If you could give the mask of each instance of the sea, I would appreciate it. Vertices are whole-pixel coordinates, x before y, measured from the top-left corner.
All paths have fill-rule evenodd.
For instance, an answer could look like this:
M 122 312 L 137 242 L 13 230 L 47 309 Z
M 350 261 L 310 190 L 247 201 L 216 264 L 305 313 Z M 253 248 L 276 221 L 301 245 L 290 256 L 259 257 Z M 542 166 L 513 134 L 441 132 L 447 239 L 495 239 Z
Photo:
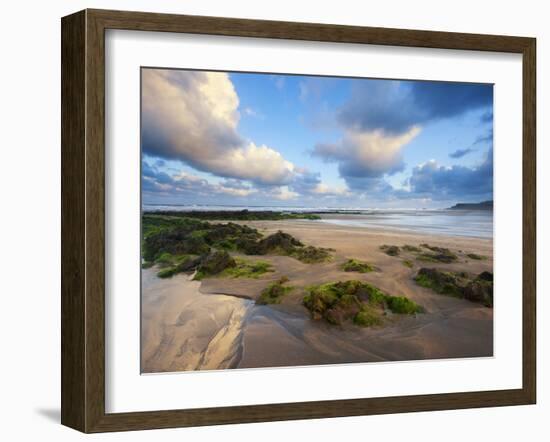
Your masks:
M 375 229 L 390 229 L 398 231 L 457 236 L 488 238 L 493 238 L 493 210 L 422 209 L 398 209 L 364 208 L 356 207 L 350 208 L 274 206 L 245 206 L 223 205 L 161 205 L 143 204 L 143 211 L 240 211 L 238 210 L 291 212 L 306 213 L 319 213 L 322 220 L 314 220 L 309 222 L 327 223 L 344 226 L 361 227 L 367 227 Z

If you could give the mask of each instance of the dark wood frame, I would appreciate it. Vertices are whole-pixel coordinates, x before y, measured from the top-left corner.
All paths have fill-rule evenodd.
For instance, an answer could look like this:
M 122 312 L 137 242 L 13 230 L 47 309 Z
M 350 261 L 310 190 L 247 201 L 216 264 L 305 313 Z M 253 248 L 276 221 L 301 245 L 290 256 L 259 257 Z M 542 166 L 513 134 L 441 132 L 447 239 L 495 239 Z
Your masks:
M 63 424 L 84 432 L 96 432 L 332 417 L 527 404 L 535 404 L 536 398 L 536 138 L 536 40 L 532 38 L 331 25 L 99 10 L 85 10 L 62 18 L 62 339 L 62 399 L 61 420 Z M 523 61 L 523 385 L 521 389 L 293 403 L 107 414 L 105 410 L 105 277 L 104 262 L 105 240 L 105 173 L 104 169 L 105 139 L 105 81 L 105 29 L 154 31 L 299 40 L 501 52 L 522 54 Z

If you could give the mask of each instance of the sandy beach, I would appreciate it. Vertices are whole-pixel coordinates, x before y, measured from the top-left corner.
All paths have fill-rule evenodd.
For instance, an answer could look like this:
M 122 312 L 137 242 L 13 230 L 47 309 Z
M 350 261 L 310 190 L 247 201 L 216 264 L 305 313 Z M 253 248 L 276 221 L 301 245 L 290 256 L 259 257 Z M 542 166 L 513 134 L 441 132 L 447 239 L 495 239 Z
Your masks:
M 334 249 L 332 262 L 307 264 L 287 256 L 246 256 L 250 260 L 260 259 L 271 263 L 274 270 L 257 279 L 239 278 L 211 278 L 193 282 L 188 274 L 179 274 L 170 279 L 157 279 L 155 269 L 143 269 L 142 308 L 142 373 L 234 368 L 291 366 L 363 362 L 475 357 L 488 357 L 493 355 L 493 309 L 465 300 L 442 295 L 417 285 L 413 278 L 419 268 L 427 265 L 411 257 L 412 269 L 402 263 L 408 256 L 389 256 L 379 249 L 384 244 L 402 246 L 406 244 L 418 245 L 423 243 L 451 249 L 460 256 L 454 264 L 430 263 L 429 267 L 475 274 L 492 270 L 492 239 L 416 234 L 388 229 L 342 226 L 319 221 L 299 220 L 242 222 L 267 235 L 282 230 L 309 245 Z M 425 308 L 425 313 L 391 319 L 384 327 L 361 328 L 350 325 L 334 326 L 322 321 L 312 320 L 308 311 L 302 304 L 303 288 L 310 285 L 352 279 L 368 282 L 391 294 L 407 297 Z M 255 301 L 266 286 L 282 276 L 288 277 L 294 289 L 277 305 L 255 305 Z M 364 260 L 377 267 L 378 271 L 362 274 L 342 271 L 341 266 L 349 258 Z M 472 260 L 464 256 L 468 253 L 474 253 L 488 257 L 483 260 Z

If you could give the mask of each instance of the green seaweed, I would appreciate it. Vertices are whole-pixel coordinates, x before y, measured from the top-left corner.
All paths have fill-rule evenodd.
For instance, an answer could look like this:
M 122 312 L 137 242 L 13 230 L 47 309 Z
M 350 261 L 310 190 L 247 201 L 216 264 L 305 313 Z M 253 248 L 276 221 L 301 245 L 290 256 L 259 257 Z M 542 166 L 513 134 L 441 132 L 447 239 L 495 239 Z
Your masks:
M 369 283 L 355 280 L 341 281 L 308 287 L 302 303 L 310 312 L 313 319 L 323 319 L 331 324 L 339 325 L 349 320 L 358 325 L 368 326 L 382 323 L 385 309 L 397 314 L 413 314 L 423 312 L 422 307 L 405 297 L 389 295 Z
M 157 262 L 163 265 L 172 265 L 171 256 L 186 255 L 206 256 L 213 250 L 222 250 L 243 253 L 249 255 L 265 255 L 269 254 L 291 256 L 305 263 L 315 263 L 327 261 L 332 259 L 329 249 L 305 245 L 291 235 L 280 231 L 265 237 L 258 230 L 251 227 L 230 222 L 226 223 L 211 223 L 186 217 L 187 213 L 157 212 L 142 215 L 142 255 L 145 262 Z
M 486 260 L 487 258 L 486 256 L 477 254 L 475 253 L 467 253 L 469 254 L 465 255 L 471 259 L 476 260 Z
M 349 259 L 342 265 L 342 269 L 347 272 L 353 272 L 366 273 L 371 272 L 377 270 L 374 266 L 366 262 L 355 259 Z
M 493 307 L 493 274 L 489 272 L 483 272 L 473 278 L 465 272 L 448 272 L 435 269 L 421 268 L 414 279 L 418 285 L 428 288 L 439 294 L 452 296 L 465 299 L 482 304 L 488 307 Z
M 405 251 L 415 253 L 420 253 L 421 251 L 422 250 L 418 247 L 411 245 L 407 245 L 409 244 L 402 246 L 402 249 Z
M 197 269 L 197 272 L 194 278 L 196 280 L 200 280 L 206 277 L 220 274 L 227 269 L 233 268 L 237 266 L 235 259 L 230 256 L 226 250 L 217 250 L 212 252 L 202 259 Z
M 162 269 L 157 273 L 157 277 L 162 278 L 168 278 L 173 276 L 178 273 L 177 270 L 178 269 L 174 266 L 170 266 L 172 267 L 167 267 Z
M 258 278 L 264 274 L 269 272 L 273 272 L 272 266 L 269 262 L 261 261 L 257 261 L 253 262 L 246 260 L 235 258 L 236 266 L 227 268 L 218 275 L 222 277 L 243 278 Z
M 380 246 L 380 250 L 381 250 L 390 256 L 398 256 L 400 253 L 400 249 L 398 246 L 392 245 L 387 245 L 385 244 Z
M 410 314 L 421 313 L 424 311 L 422 307 L 405 297 L 401 296 L 394 296 L 390 297 L 387 297 L 386 300 L 388 307 L 393 313 L 404 314 Z
M 379 314 L 375 311 L 371 309 L 365 308 L 356 314 L 353 319 L 353 323 L 361 327 L 368 327 L 377 326 L 382 324 L 382 320 Z
M 293 286 L 283 286 L 288 282 L 288 278 L 283 276 L 277 281 L 268 285 L 262 292 L 256 303 L 260 305 L 279 304 L 281 303 L 283 297 L 291 291 L 293 290 Z
M 450 249 L 436 246 L 432 246 L 425 243 L 420 246 L 427 249 L 431 252 L 423 252 L 419 254 L 416 258 L 421 261 L 429 262 L 446 263 L 450 263 L 454 262 L 458 260 L 458 256 L 451 251 Z

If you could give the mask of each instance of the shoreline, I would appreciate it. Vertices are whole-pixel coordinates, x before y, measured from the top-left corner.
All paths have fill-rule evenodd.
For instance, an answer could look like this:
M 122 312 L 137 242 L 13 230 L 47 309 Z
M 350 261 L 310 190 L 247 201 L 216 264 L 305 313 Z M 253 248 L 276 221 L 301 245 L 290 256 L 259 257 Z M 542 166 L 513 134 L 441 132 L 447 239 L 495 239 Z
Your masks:
M 422 264 L 414 262 L 412 269 L 404 266 L 401 259 L 386 255 L 378 248 L 383 244 L 418 244 L 425 242 L 438 246 L 488 256 L 485 260 L 446 264 L 428 263 L 430 267 L 476 273 L 492 269 L 492 239 L 420 234 L 355 226 L 351 227 L 306 220 L 283 220 L 279 221 L 239 221 L 267 235 L 281 230 L 310 245 L 335 249 L 333 262 L 308 265 L 288 256 L 265 255 L 245 257 L 251 261 L 258 260 L 270 262 L 275 270 L 256 279 L 240 278 L 209 278 L 202 280 L 190 293 L 187 276 L 181 274 L 166 280 L 156 278 L 152 269 L 142 270 L 154 288 L 144 285 L 142 293 L 144 316 L 142 323 L 143 338 L 142 365 L 144 372 L 315 365 L 362 362 L 412 360 L 493 356 L 493 310 L 472 302 L 437 294 L 416 284 L 411 278 Z M 406 296 L 424 307 L 427 312 L 413 317 L 404 317 L 383 326 L 363 329 L 350 325 L 335 326 L 310 319 L 308 310 L 300 303 L 306 285 L 352 279 L 368 282 L 390 294 Z M 279 305 L 258 305 L 250 301 L 258 299 L 261 290 L 282 276 L 287 276 L 294 288 Z M 347 258 L 366 260 L 381 270 L 368 273 L 343 272 L 339 266 Z

